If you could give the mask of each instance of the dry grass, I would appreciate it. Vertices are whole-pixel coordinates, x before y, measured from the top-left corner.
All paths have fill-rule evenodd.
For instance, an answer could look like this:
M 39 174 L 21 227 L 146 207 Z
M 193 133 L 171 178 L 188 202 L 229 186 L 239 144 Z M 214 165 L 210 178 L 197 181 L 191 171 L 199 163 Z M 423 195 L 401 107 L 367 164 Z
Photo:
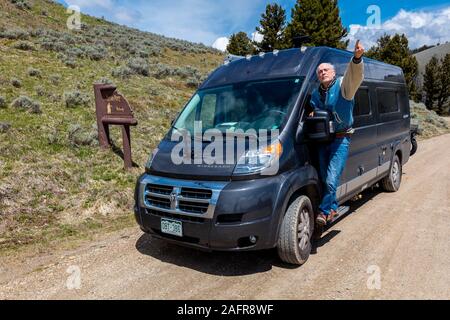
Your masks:
M 143 172 L 148 155 L 164 135 L 172 119 L 194 91 L 179 77 L 159 79 L 134 75 L 127 79 L 113 78 L 110 73 L 120 62 L 113 51 L 111 56 L 100 61 L 93 61 L 87 58 L 77 58 L 75 70 L 66 66 L 56 52 L 44 50 L 41 46 L 39 37 L 32 37 L 26 41 L 34 42 L 35 51 L 27 51 L 16 48 L 19 39 L 0 38 L 0 96 L 4 98 L 7 108 L 0 108 L 0 123 L 6 123 L 10 127 L 0 133 L 0 253 L 36 245 L 42 247 L 68 239 L 79 239 L 96 233 L 128 226 L 134 224 L 132 213 L 134 184 L 138 175 Z M 77 146 L 69 137 L 70 127 L 80 126 L 80 134 L 89 135 L 96 123 L 93 90 L 93 83 L 103 78 L 111 79 L 128 99 L 139 122 L 138 126 L 132 129 L 133 161 L 140 166 L 129 171 L 124 171 L 122 159 L 110 150 L 103 151 L 94 145 Z M 0 29 L 21 27 L 25 29 L 46 28 L 64 31 L 67 15 L 63 7 L 46 0 L 33 0 L 32 10 L 19 10 L 7 0 L 0 0 Z M 149 64 L 157 62 L 175 66 L 190 66 L 207 74 L 224 59 L 220 54 L 180 52 L 167 47 L 159 57 L 148 57 Z M 11 102 L 22 94 L 41 104 L 42 114 L 34 114 L 10 107 Z M 78 105 L 67 109 L 64 99 L 64 92 L 75 91 L 89 95 L 91 102 L 88 106 Z M 113 31 L 116 26 L 95 18 L 83 16 L 82 22 L 91 25 L 110 25 Z M 112 127 L 111 134 L 115 145 L 122 147 L 120 127 Z M 29 77 L 29 68 L 40 69 L 40 77 Z M 10 83 L 12 79 L 21 80 L 21 87 L 16 87 Z M 47 16 L 40 15 L 43 9 L 47 12 Z
M 450 132 L 450 125 L 446 118 L 438 116 L 436 112 L 428 110 L 423 103 L 417 103 L 410 101 L 411 110 L 412 118 L 412 123 L 416 123 L 419 124 L 420 133 L 419 138 L 422 139 L 426 139 L 435 136 L 448 133 Z

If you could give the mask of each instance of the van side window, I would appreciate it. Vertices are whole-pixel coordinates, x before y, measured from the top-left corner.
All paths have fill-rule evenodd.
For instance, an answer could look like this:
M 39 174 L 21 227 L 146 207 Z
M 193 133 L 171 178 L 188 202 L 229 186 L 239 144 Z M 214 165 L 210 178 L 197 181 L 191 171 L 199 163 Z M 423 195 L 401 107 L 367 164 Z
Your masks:
M 380 114 L 399 112 L 399 107 L 397 95 L 397 92 L 393 90 L 385 89 L 377 89 L 378 111 L 379 109 Z
M 371 111 L 369 96 L 369 92 L 368 88 L 360 88 L 357 92 L 355 96 L 354 117 L 368 115 L 372 112 Z

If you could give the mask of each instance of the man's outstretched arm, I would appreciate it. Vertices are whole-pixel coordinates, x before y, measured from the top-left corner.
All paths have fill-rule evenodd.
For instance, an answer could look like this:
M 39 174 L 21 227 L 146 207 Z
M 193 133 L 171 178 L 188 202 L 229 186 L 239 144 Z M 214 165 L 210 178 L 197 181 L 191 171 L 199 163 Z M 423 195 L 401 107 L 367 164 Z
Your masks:
M 364 49 L 359 40 L 357 40 L 355 47 L 354 56 L 349 64 L 345 73 L 342 81 L 341 90 L 343 97 L 347 100 L 352 100 L 356 93 L 364 78 L 364 65 L 362 59 L 364 53 Z

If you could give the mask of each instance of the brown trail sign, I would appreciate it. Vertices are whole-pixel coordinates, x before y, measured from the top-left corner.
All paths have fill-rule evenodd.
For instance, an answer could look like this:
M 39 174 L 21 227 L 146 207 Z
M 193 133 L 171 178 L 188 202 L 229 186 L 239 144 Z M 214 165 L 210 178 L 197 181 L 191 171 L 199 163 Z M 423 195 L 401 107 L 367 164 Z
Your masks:
M 124 165 L 127 170 L 132 167 L 131 149 L 130 126 L 136 126 L 137 122 L 127 101 L 117 90 L 115 86 L 107 84 L 95 84 L 94 89 L 96 104 L 96 110 L 98 130 L 99 143 L 102 148 L 110 148 L 111 144 L 109 133 L 109 125 L 118 125 L 122 126 L 123 153 L 124 153 Z

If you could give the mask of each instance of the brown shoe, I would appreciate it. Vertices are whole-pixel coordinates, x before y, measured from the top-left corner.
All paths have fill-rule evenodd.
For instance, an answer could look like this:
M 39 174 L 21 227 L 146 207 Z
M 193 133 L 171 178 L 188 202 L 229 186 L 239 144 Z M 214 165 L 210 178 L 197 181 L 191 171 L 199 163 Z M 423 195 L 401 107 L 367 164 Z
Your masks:
M 326 225 L 327 223 L 327 216 L 321 212 L 319 212 L 319 214 L 317 216 L 316 221 L 317 225 L 322 226 Z
M 337 214 L 337 212 L 333 210 L 331 210 L 329 215 L 327 217 L 327 222 L 329 222 L 333 221 L 333 220 Z

